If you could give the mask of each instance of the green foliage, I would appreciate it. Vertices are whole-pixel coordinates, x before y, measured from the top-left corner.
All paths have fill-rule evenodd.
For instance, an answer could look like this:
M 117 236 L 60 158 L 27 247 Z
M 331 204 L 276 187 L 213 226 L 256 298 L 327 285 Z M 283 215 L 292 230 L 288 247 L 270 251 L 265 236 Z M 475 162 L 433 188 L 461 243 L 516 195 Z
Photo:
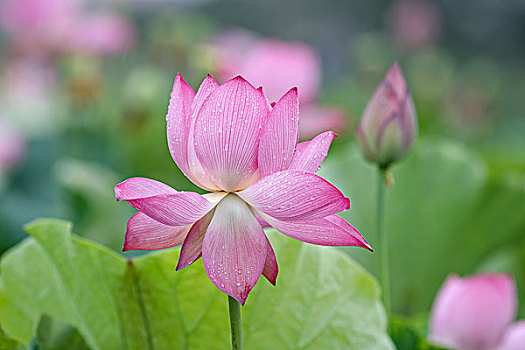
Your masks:
M 395 183 L 387 192 L 386 229 L 391 241 L 391 265 L 393 304 L 395 311 L 407 314 L 428 311 L 436 292 L 446 276 L 451 273 L 473 273 L 476 266 L 487 254 L 504 245 L 515 240 L 522 234 L 525 227 L 525 192 L 507 186 L 489 183 L 485 165 L 476 154 L 463 147 L 449 142 L 441 141 L 420 144 L 410 157 L 392 169 Z M 320 174 L 330 180 L 352 199 L 352 209 L 343 214 L 369 241 L 373 247 L 377 241 L 375 221 L 376 182 L 377 172 L 374 166 L 363 159 L 354 145 L 331 154 Z M 377 255 L 364 254 L 358 250 L 348 249 L 349 253 L 372 271 L 376 270 Z
M 68 217 L 74 217 L 77 229 L 81 232 L 83 237 L 90 239 L 114 249 L 121 249 L 124 235 L 110 234 L 106 232 L 125 232 L 125 222 L 133 214 L 130 207 L 117 202 L 114 195 L 114 186 L 124 179 L 109 168 L 98 163 L 69 158 L 63 158 L 54 165 L 54 173 L 57 181 L 64 193 L 65 202 L 70 205 L 63 206 L 70 211 Z
M 55 321 L 48 316 L 44 315 L 39 322 L 36 335 L 38 347 L 41 350 L 61 350 L 65 349 L 72 350 L 89 350 L 89 348 L 80 334 L 77 329 L 69 325 Z
M 525 317 L 525 303 L 520 301 L 525 300 L 525 237 L 522 237 L 520 241 L 516 241 L 509 245 L 499 249 L 487 257 L 478 267 L 478 271 L 489 271 L 501 273 L 509 273 L 514 277 L 517 285 L 518 297 L 519 302 L 518 305 L 520 308 L 518 314 L 518 319 L 521 319 Z
M 23 345 L 16 341 L 10 338 L 4 333 L 2 329 L 0 329 L 0 350 L 22 350 L 27 348 L 23 346 Z
M 91 349 L 226 349 L 229 345 L 229 329 L 226 298 L 207 278 L 200 262 L 180 272 L 174 270 L 178 256 L 178 249 L 172 249 L 129 260 L 102 246 L 70 234 L 71 224 L 56 220 L 40 220 L 26 227 L 31 236 L 3 256 L 1 264 L 0 287 L 0 322 L 9 336 L 27 345 L 37 332 L 39 341 L 57 345 L 63 340 L 60 333 L 77 341 L 79 333 Z M 277 253 L 281 269 L 277 287 L 270 286 L 265 280 L 259 282 L 242 311 L 243 316 L 245 345 L 247 349 L 283 349 L 290 348 L 313 349 L 394 349 L 386 333 L 385 316 L 379 301 L 379 292 L 375 280 L 339 250 L 308 245 L 271 233 L 270 238 Z M 40 321 L 43 314 L 52 318 L 52 324 L 49 320 Z
M 395 344 L 397 350 L 446 350 L 446 349 L 429 344 L 429 343 L 421 333 L 413 326 L 409 320 L 405 319 L 398 318 L 394 318 L 390 323 L 390 332 L 392 339 Z

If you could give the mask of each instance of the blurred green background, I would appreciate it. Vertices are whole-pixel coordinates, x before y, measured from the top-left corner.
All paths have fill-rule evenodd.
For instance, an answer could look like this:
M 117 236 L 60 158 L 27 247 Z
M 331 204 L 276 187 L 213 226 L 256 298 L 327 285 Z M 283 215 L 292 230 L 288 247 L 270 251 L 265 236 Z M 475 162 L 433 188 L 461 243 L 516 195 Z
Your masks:
M 467 274 L 486 270 L 510 272 L 517 279 L 521 303 L 520 316 L 525 316 L 525 28 L 525 1 L 432 1 L 414 0 L 392 1 L 203 1 L 61 1 L 25 0 L 18 11 L 11 0 L 1 0 L 0 30 L 0 199 L 0 251 L 4 251 L 26 237 L 22 226 L 38 217 L 55 217 L 73 221 L 76 232 L 120 252 L 127 220 L 133 211 L 124 204 L 114 202 L 113 186 L 127 177 L 140 176 L 154 178 L 182 190 L 199 190 L 180 173 L 168 153 L 164 118 L 175 73 L 180 72 L 195 89 L 208 72 L 222 80 L 226 64 L 234 72 L 251 46 L 266 38 L 281 40 L 283 44 L 302 42 L 318 55 L 320 66 L 309 72 L 321 80 L 315 96 L 307 103 L 336 109 L 343 119 L 334 125 L 339 134 L 321 172 L 352 198 L 352 209 L 344 214 L 374 246 L 375 171 L 354 148 L 354 128 L 369 98 L 393 61 L 400 61 L 417 109 L 420 126 L 419 140 L 409 158 L 393 168 L 395 184 L 389 191 L 387 229 L 392 238 L 392 255 L 394 310 L 407 316 L 428 312 L 437 289 L 448 273 Z M 355 249 L 346 250 L 371 271 L 375 271 L 375 256 Z M 325 131 L 324 114 L 312 115 L 303 127 L 318 132 Z M 237 60 L 225 63 L 230 49 Z M 27 23 L 39 23 L 32 32 Z M 79 27 L 70 27 L 72 22 L 85 24 Z M 277 73 L 269 79 L 280 80 Z

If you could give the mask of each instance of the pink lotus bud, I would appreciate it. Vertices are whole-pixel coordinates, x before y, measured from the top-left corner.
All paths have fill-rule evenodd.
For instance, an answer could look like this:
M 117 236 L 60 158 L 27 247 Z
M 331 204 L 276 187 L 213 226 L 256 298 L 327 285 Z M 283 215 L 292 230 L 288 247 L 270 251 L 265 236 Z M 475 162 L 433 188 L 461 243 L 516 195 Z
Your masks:
M 417 133 L 417 120 L 415 108 L 404 78 L 397 61 L 390 69 L 370 100 L 364 112 L 357 130 L 358 141 L 365 155 L 369 160 L 378 163 L 381 167 L 386 167 L 403 157 L 413 144 Z
M 463 278 L 456 276 L 449 276 L 439 291 L 434 303 L 431 315 L 429 334 L 430 340 L 437 345 L 462 350 L 489 350 L 496 349 L 502 340 L 507 328 L 515 317 L 517 304 L 516 287 L 511 276 L 504 274 L 480 274 Z
M 512 324 L 507 330 L 504 336 L 503 340 L 501 344 L 497 349 L 500 350 L 522 350 L 525 346 L 525 320 Z

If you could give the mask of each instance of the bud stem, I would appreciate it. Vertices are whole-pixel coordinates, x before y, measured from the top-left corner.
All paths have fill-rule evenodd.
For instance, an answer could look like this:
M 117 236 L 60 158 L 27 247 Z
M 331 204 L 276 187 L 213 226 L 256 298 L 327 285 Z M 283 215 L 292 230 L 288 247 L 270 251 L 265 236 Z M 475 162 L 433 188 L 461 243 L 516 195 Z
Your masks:
M 242 327 L 241 320 L 240 303 L 232 297 L 228 295 L 228 299 L 230 322 L 231 332 L 232 350 L 243 350 Z
M 389 245 L 388 236 L 385 232 L 385 191 L 387 184 L 387 177 L 390 171 L 385 167 L 378 167 L 378 177 L 377 200 L 377 225 L 380 253 L 379 275 L 382 292 L 382 297 L 387 317 L 387 321 L 390 319 L 391 309 L 389 262 Z

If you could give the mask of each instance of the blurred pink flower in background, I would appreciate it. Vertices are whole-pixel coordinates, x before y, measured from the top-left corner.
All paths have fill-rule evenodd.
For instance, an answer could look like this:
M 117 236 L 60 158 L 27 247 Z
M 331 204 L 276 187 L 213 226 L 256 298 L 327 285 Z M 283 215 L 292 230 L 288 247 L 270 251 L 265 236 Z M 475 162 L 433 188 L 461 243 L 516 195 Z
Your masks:
M 293 87 L 297 87 L 299 91 L 301 106 L 300 138 L 310 138 L 320 132 L 330 130 L 342 131 L 346 125 L 346 120 L 344 112 L 334 107 L 324 108 L 317 104 L 322 78 L 321 59 L 314 49 L 305 43 L 297 42 L 287 42 L 274 39 L 260 38 L 253 34 L 242 30 L 232 30 L 219 35 L 212 41 L 212 45 L 217 55 L 215 67 L 219 80 L 225 81 L 239 74 L 257 86 L 263 86 L 265 94 L 271 102 L 275 102 L 287 91 Z
M 517 340 L 525 338 L 525 328 L 521 322 L 512 326 L 517 310 L 517 298 L 515 284 L 511 276 L 503 274 L 484 273 L 462 278 L 454 275 L 448 277 L 439 291 L 433 305 L 430 322 L 429 333 L 430 340 L 437 345 L 460 350 L 466 350 L 523 349 L 523 342 L 520 348 L 511 347 Z
M 60 109 L 58 105 L 58 83 L 55 69 L 49 60 L 27 56 L 15 56 L 4 63 L 0 85 L 0 102 L 4 119 L 17 126 L 24 135 L 37 135 L 52 131 Z
M 501 344 L 496 350 L 523 350 L 525 347 L 525 321 L 519 321 L 510 326 L 505 333 L 503 340 Z
M 346 113 L 337 107 L 321 106 L 315 104 L 311 104 L 301 109 L 301 118 L 299 122 L 300 131 L 302 139 L 307 139 L 317 135 L 320 131 L 332 130 L 345 131 L 347 126 Z
M 68 41 L 70 50 L 74 52 L 80 52 L 97 55 L 116 54 L 125 52 L 132 46 L 135 35 L 133 26 L 128 19 L 120 15 L 105 13 L 90 13 L 80 17 L 77 23 L 72 30 Z
M 58 47 L 63 44 L 64 36 L 69 30 L 73 23 L 75 15 L 75 1 L 65 0 L 4 0 L 0 2 L 0 27 L 10 36 L 12 45 L 24 51 L 33 51 L 47 50 Z
M 127 18 L 117 14 L 88 12 L 84 9 L 80 1 L 70 0 L 3 0 L 0 4 L 0 26 L 10 37 L 10 44 L 16 49 L 23 52 L 53 53 L 58 52 L 79 52 L 93 54 L 112 54 L 124 52 L 131 45 L 134 36 L 133 25 Z
M 12 126 L 2 119 L 1 110 L 0 111 L 0 174 L 8 171 L 16 166 L 22 159 L 26 150 L 26 144 L 22 135 Z
M 180 192 L 160 182 L 144 178 L 131 178 L 115 186 L 116 199 L 126 201 L 139 211 L 128 222 L 124 250 L 135 249 L 153 250 L 167 248 L 182 244 L 177 270 L 183 269 L 202 257 L 204 266 L 211 281 L 222 291 L 244 304 L 249 293 L 262 274 L 272 283 L 276 283 L 278 268 L 274 251 L 262 228 L 271 226 L 287 236 L 308 243 L 326 246 L 358 246 L 371 250 L 370 246 L 357 230 L 336 214 L 349 208 L 350 201 L 334 186 L 316 174 L 335 135 L 333 132 L 326 132 L 307 142 L 298 143 L 299 102 L 297 89 L 291 89 L 272 107 L 261 89 L 257 89 L 241 77 L 234 78 L 219 86 L 210 75 L 205 79 L 196 93 L 178 74 L 175 80 L 166 118 L 168 145 L 174 161 L 187 178 L 203 189 L 212 192 L 204 195 L 191 192 Z
M 403 0 L 395 2 L 392 8 L 389 17 L 391 30 L 395 40 L 401 47 L 409 50 L 433 44 L 438 39 L 441 28 L 441 15 L 436 3 L 432 1 L 422 0 Z

